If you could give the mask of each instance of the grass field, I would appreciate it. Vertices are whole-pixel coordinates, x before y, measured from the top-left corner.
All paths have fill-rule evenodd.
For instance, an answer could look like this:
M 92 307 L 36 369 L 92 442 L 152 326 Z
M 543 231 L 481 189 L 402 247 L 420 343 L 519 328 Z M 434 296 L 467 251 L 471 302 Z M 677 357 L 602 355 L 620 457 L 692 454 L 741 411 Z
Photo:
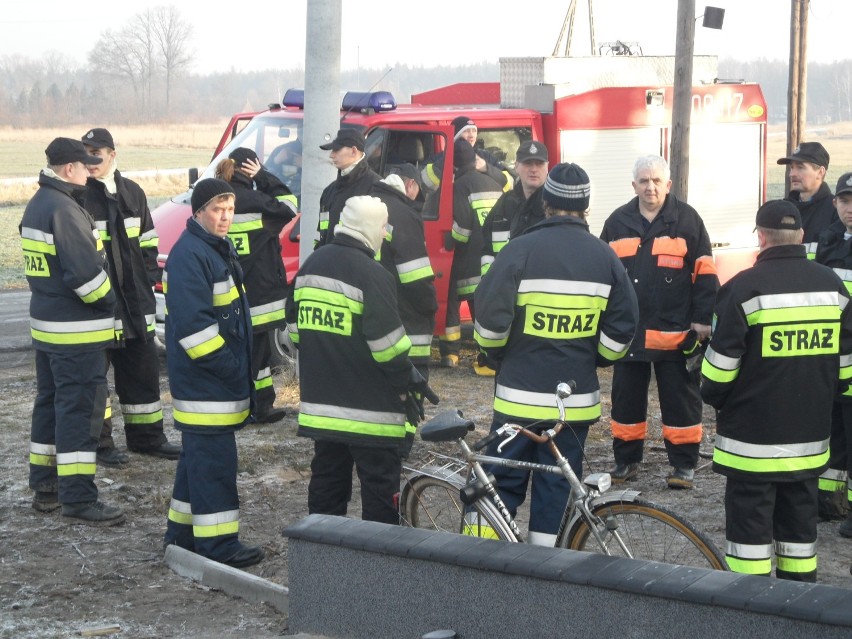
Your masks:
M 225 122 L 210 125 L 164 125 L 158 128 L 146 127 L 117 127 L 110 128 L 119 149 L 118 164 L 121 170 L 169 169 L 206 166 L 223 130 Z M 36 189 L 35 184 L 9 186 L 0 184 L 0 288 L 27 286 L 22 274 L 22 257 L 17 226 L 20 221 L 25 203 Z M 83 134 L 62 130 L 16 130 L 0 127 L 0 178 L 35 177 L 44 164 L 43 148 L 56 136 L 77 136 Z M 810 130 L 806 140 L 823 142 L 832 157 L 827 177 L 827 182 L 833 191 L 840 174 L 852 170 L 852 121 Z M 776 164 L 775 160 L 785 155 L 785 131 L 783 126 L 774 126 L 769 129 L 767 140 L 767 199 L 782 197 L 784 188 L 784 167 Z M 176 175 L 137 180 L 152 201 L 151 209 L 168 197 L 186 189 L 186 176 Z M 736 158 L 719 158 L 719 170 L 729 173 L 731 181 L 737 179 Z

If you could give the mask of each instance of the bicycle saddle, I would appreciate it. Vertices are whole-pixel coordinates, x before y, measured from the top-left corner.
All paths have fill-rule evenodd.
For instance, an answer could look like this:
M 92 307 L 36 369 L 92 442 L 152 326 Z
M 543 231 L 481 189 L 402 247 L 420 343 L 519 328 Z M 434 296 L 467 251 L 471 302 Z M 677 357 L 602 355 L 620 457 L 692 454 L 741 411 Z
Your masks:
M 468 431 L 473 431 L 475 427 L 474 422 L 463 417 L 462 412 L 456 409 L 441 412 L 424 424 L 420 430 L 420 436 L 423 441 L 437 442 L 444 441 L 453 441 L 464 437 Z

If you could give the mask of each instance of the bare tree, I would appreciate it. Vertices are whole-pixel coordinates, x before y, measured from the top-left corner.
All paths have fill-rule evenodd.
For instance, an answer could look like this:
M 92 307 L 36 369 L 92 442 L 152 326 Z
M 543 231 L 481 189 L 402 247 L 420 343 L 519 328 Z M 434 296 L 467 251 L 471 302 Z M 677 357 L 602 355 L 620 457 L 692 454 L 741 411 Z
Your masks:
M 184 68 L 188 66 L 191 60 L 191 52 L 188 47 L 193 33 L 192 25 L 181 16 L 177 8 L 173 5 L 158 7 L 152 10 L 153 16 L 153 35 L 158 51 L 161 65 L 165 72 L 166 98 L 166 113 L 170 108 L 172 83 L 176 75 Z
M 146 82 L 149 65 L 144 52 L 135 45 L 133 33 L 127 33 L 131 30 L 126 28 L 119 31 L 107 30 L 103 32 L 88 56 L 89 65 L 92 72 L 123 79 L 130 83 L 136 99 L 137 108 L 144 108 L 144 102 L 146 98 Z

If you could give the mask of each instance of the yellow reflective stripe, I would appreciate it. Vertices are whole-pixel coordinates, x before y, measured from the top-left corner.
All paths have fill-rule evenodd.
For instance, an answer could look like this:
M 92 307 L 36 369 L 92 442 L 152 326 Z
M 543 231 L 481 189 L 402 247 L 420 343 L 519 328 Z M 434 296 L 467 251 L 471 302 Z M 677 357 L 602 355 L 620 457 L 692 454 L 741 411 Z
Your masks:
M 192 518 L 191 505 L 187 502 L 182 501 L 172 498 L 170 503 L 170 507 L 168 513 L 168 519 L 176 523 L 184 525 L 192 525 Z
M 389 361 L 400 355 L 409 351 L 411 347 L 411 342 L 401 325 L 389 333 L 374 340 L 367 340 L 367 344 L 370 349 L 374 360 L 380 363 Z
M 100 300 L 108 294 L 111 289 L 110 281 L 106 272 L 101 270 L 94 278 L 74 290 L 74 291 L 83 302 L 90 303 Z
M 315 301 L 322 302 L 332 305 L 347 308 L 354 314 L 363 315 L 363 298 L 359 290 L 357 299 L 345 294 L 311 286 L 304 286 L 295 290 L 294 299 L 298 303 Z
M 85 475 L 95 475 L 96 471 L 96 452 L 77 451 L 66 453 L 56 453 L 57 474 L 60 476 Z
M 155 423 L 163 419 L 161 403 L 160 401 L 144 404 L 121 404 L 121 408 L 124 418 L 125 423 L 134 424 L 148 424 Z
M 214 287 L 214 293 L 212 302 L 214 306 L 227 306 L 233 301 L 238 299 L 239 295 L 236 287 L 231 282 L 231 286 L 226 292 L 217 294 L 215 286 Z
M 772 459 L 746 457 L 714 448 L 713 461 L 723 466 L 747 472 L 760 473 L 789 473 L 817 468 L 823 466 L 828 462 L 829 454 L 827 450 L 823 453 L 813 455 Z
M 230 236 L 235 233 L 247 232 L 264 228 L 263 227 L 262 220 L 256 220 L 241 222 L 234 222 L 231 226 L 228 235 Z
M 617 361 L 625 356 L 629 348 L 630 343 L 624 344 L 616 342 L 602 332 L 600 332 L 597 351 L 600 356 L 610 361 Z
M 777 567 L 778 570 L 790 573 L 808 573 L 817 571 L 817 556 L 806 558 L 787 557 L 779 554 L 776 555 Z
M 21 244 L 23 250 L 52 255 L 56 255 L 56 249 L 54 245 L 39 241 L 22 238 Z
M 706 358 L 702 361 L 701 373 L 710 380 L 719 383 L 730 383 L 736 380 L 739 373 L 739 369 L 733 370 L 731 371 L 718 368 L 715 366 Z
M 402 284 L 408 284 L 423 279 L 434 277 L 434 273 L 428 257 L 424 257 L 396 265 L 399 279 Z
M 554 403 L 552 394 L 514 389 L 497 383 L 493 407 L 497 411 L 510 416 L 527 419 L 537 419 L 555 421 L 559 419 L 559 412 Z M 573 394 L 565 401 L 565 417 L 567 421 L 596 421 L 601 417 L 600 394 L 599 390 L 591 393 Z
M 42 331 L 35 328 L 31 328 L 31 334 L 34 339 L 45 343 L 61 345 L 91 344 L 102 342 L 111 342 L 114 338 L 114 329 L 111 325 L 109 329 L 105 329 L 86 331 L 82 331 L 71 333 L 54 333 Z
M 278 300 L 265 304 L 251 307 L 250 310 L 252 325 L 257 326 L 284 319 L 285 315 L 285 300 Z
M 219 328 L 218 323 L 215 323 L 196 333 L 180 339 L 179 343 L 184 349 L 191 359 L 197 359 L 224 347 L 225 341 L 219 333 Z
M 29 463 L 33 465 L 40 466 L 46 466 L 51 467 L 56 466 L 56 460 L 55 456 L 37 454 L 30 451 L 29 458 Z
M 767 575 L 771 573 L 771 558 L 755 560 L 743 559 L 726 555 L 725 559 L 731 571 L 744 574 L 759 575 Z
M 193 537 L 207 538 L 226 535 L 238 534 L 239 530 L 239 510 L 233 510 L 216 513 L 200 515 L 196 514 L 192 516 L 193 530 Z
M 346 408 L 330 405 L 302 402 L 300 408 L 298 419 L 299 424 L 307 427 L 344 433 L 390 438 L 401 438 L 405 436 L 405 416 L 401 413 Z
M 271 376 L 262 379 L 258 379 L 254 381 L 255 390 L 260 390 L 264 388 L 273 388 L 273 380 Z
M 454 221 L 452 225 L 451 234 L 452 238 L 458 242 L 464 244 L 468 244 L 471 234 L 472 236 L 472 230 L 464 228 Z

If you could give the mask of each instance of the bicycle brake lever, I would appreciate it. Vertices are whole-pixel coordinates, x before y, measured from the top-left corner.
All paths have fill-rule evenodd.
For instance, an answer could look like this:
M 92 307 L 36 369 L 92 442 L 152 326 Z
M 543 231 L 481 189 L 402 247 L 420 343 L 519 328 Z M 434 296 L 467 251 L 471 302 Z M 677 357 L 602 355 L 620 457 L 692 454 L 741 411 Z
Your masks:
M 497 450 L 497 454 L 502 453 L 503 447 L 515 438 L 519 434 L 518 430 L 508 427 L 511 426 L 507 424 L 500 428 L 505 432 L 511 431 L 511 434 L 498 445 Z

